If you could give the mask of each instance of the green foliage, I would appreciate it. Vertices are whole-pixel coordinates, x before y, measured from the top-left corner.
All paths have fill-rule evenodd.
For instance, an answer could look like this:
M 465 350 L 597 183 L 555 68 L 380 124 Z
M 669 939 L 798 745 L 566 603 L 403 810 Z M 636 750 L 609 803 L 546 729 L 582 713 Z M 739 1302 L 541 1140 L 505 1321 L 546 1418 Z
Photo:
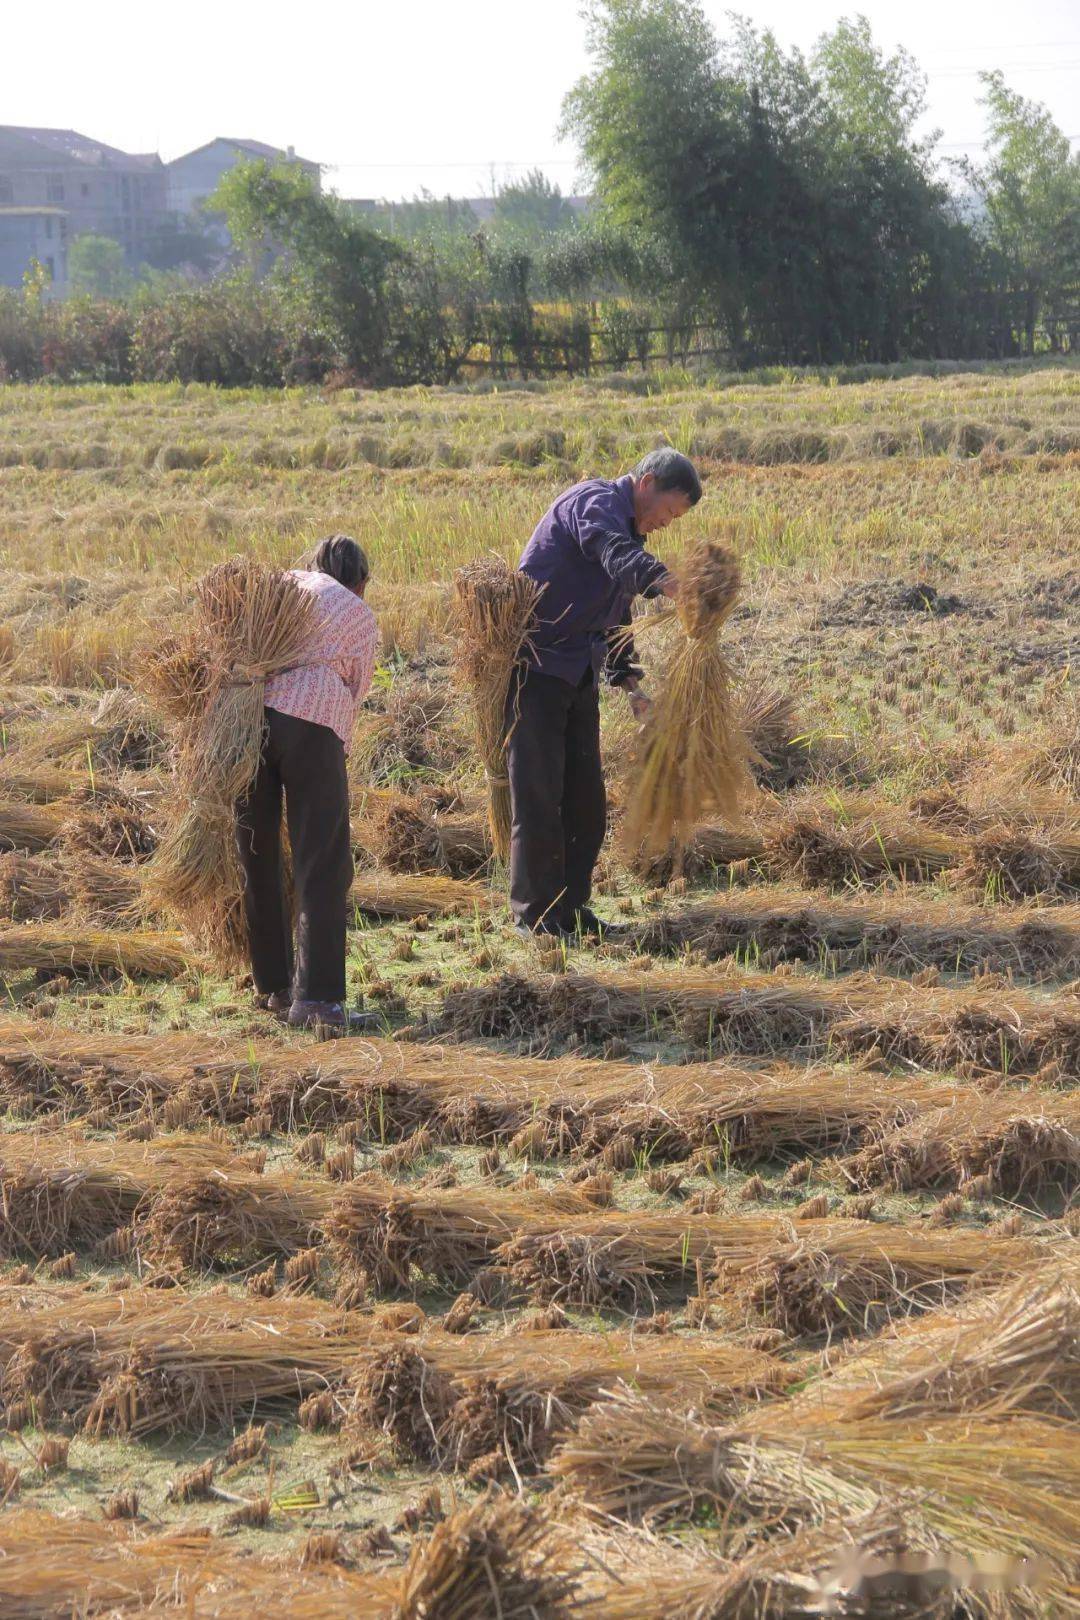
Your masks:
M 1034 348 L 1035 327 L 1045 303 L 1080 282 L 1080 155 L 1072 155 L 1069 142 L 1043 106 L 1029 101 L 1008 88 L 1000 71 L 981 75 L 984 107 L 987 111 L 990 157 L 984 171 L 974 177 L 985 203 L 987 236 L 1001 263 L 1005 280 L 1025 296 L 1024 321 L 1028 351 Z
M 147 249 L 146 262 L 150 269 L 161 271 L 193 271 L 202 275 L 210 272 L 222 261 L 224 254 L 223 246 L 206 223 L 196 216 L 190 216 L 182 221 L 168 221 L 155 231 Z
M 494 205 L 494 226 L 496 231 L 529 243 L 538 243 L 558 232 L 574 230 L 576 222 L 573 210 L 563 197 L 560 188 L 549 180 L 540 169 L 532 169 L 523 180 L 506 184 L 496 194 Z
M 383 203 L 366 216 L 369 223 L 383 234 L 409 242 L 455 242 L 474 233 L 480 224 L 468 201 L 448 197 L 438 198 L 425 189 L 420 195 L 408 201 Z
M 557 187 L 536 171 L 498 193 L 493 220 L 481 226 L 469 206 L 428 196 L 366 215 L 320 192 L 296 164 L 243 163 L 226 175 L 210 205 L 224 214 L 247 267 L 193 286 L 189 273 L 216 263 L 221 250 L 212 230 L 177 228 L 161 235 L 133 291 L 117 244 L 85 237 L 72 250 L 73 280 L 88 293 L 57 306 L 40 265 L 32 268 L 22 293 L 0 293 L 0 379 L 43 376 L 108 380 L 176 379 L 236 386 L 322 379 L 374 383 L 454 383 L 482 367 L 495 381 L 666 362 L 670 368 L 721 355 L 724 366 L 902 366 L 910 360 L 1005 358 L 1080 342 L 1080 161 L 1045 110 L 1010 91 L 1000 74 L 983 76 L 991 153 L 984 172 L 967 176 L 982 200 L 981 212 L 952 196 L 937 171 L 933 139 L 915 135 L 924 111 L 925 81 L 910 55 L 880 50 L 864 17 L 841 21 L 804 55 L 736 16 L 719 39 L 696 0 L 594 0 L 589 15 L 593 70 L 565 99 L 565 131 L 576 136 L 595 187 L 596 206 L 584 220 L 573 218 Z M 522 462 L 560 452 L 538 436 L 513 451 Z
M 73 293 L 108 299 L 122 298 L 132 289 L 133 279 L 127 267 L 123 248 L 118 242 L 106 236 L 88 233 L 76 237 L 70 247 L 68 257 L 69 282 Z
M 984 350 L 991 340 L 972 317 L 971 284 L 979 264 L 979 249 L 933 172 L 932 141 L 916 141 L 913 129 L 924 108 L 924 79 L 907 53 L 882 54 L 864 18 L 843 22 L 819 40 L 808 60 L 737 17 L 722 42 L 694 0 L 594 0 L 589 16 L 593 70 L 565 100 L 564 129 L 579 140 L 605 218 L 661 242 L 670 255 L 679 305 L 715 322 L 734 355 L 744 363 L 777 357 L 792 362 L 891 361 L 912 353 L 941 354 Z
M 401 250 L 340 201 L 320 194 L 311 178 L 295 164 L 256 162 L 239 164 L 224 175 L 208 206 L 225 214 L 233 240 L 254 249 L 278 243 L 286 252 L 278 267 L 278 282 L 301 301 L 329 342 L 339 349 L 346 365 L 373 381 L 383 377 L 389 334 L 388 273 L 402 257 Z

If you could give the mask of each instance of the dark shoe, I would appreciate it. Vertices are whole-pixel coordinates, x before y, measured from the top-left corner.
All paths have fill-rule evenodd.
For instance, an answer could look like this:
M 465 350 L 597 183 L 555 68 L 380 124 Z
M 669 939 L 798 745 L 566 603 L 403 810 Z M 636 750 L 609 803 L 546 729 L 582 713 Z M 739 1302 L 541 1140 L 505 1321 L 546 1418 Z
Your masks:
M 294 1028 L 311 1028 L 336 1033 L 352 1033 L 381 1026 L 382 1021 L 378 1014 L 345 1009 L 341 1003 L 335 1003 L 304 1000 L 294 1000 L 288 1012 L 287 1023 Z
M 291 990 L 283 990 L 264 995 L 257 994 L 255 998 L 255 1005 L 258 1010 L 268 1011 L 279 1017 L 285 1017 L 289 1013 L 293 1000 Z

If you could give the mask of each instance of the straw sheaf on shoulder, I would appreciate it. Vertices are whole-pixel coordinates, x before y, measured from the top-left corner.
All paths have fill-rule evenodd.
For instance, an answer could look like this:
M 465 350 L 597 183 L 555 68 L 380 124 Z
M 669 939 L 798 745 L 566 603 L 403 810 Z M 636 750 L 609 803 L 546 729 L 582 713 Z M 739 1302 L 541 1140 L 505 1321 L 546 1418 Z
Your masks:
M 174 762 L 177 808 L 148 874 L 148 892 L 153 902 L 178 918 L 225 967 L 238 965 L 245 960 L 246 939 L 241 906 L 242 883 L 234 837 L 234 806 L 246 796 L 257 773 L 262 744 L 265 681 L 293 666 L 302 655 L 316 623 L 317 602 L 286 573 L 239 557 L 210 570 L 197 585 L 194 623 L 148 660 L 148 685 L 178 726 Z

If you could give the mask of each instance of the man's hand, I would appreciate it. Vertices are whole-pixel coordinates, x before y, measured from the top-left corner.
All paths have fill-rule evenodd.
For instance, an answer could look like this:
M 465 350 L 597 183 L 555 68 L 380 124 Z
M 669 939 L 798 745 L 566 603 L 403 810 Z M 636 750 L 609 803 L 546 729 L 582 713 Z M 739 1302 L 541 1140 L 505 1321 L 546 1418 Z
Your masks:
M 669 572 L 662 579 L 658 584 L 658 588 L 665 597 L 672 600 L 676 599 L 679 593 L 678 583 L 675 576 Z
M 643 692 L 635 687 L 628 691 L 628 698 L 631 711 L 635 719 L 639 724 L 643 724 L 650 714 L 652 707 L 652 700 Z

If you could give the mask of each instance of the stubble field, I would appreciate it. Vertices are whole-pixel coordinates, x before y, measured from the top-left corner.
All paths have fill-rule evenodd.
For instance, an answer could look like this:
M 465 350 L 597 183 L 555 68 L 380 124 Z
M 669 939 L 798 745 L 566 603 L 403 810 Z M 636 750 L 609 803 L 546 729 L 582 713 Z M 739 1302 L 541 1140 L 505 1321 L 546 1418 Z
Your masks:
M 222 393 L 196 387 L 0 389 L 0 1614 L 15 1616 L 382 1616 L 405 1620 L 588 1614 L 619 1619 L 818 1613 L 1043 1615 L 1080 1613 L 1080 1215 L 1080 713 L 1080 371 L 1063 365 L 887 376 L 653 377 L 466 391 Z M 453 680 L 449 580 L 455 566 L 492 549 L 512 560 L 553 495 L 583 473 L 617 474 L 660 441 L 700 460 L 707 498 L 656 546 L 671 561 L 698 534 L 737 545 L 748 581 L 728 634 L 747 723 L 762 760 L 744 827 L 701 826 L 681 867 L 636 861 L 618 841 L 635 731 L 621 696 L 603 700 L 612 821 L 596 907 L 620 929 L 604 946 L 541 952 L 513 936 L 489 850 L 466 699 Z M 380 1017 L 378 1034 L 323 1044 L 285 1032 L 147 905 L 144 875 L 170 811 L 167 729 L 139 694 L 140 649 L 181 612 L 202 569 L 238 551 L 287 564 L 331 530 L 353 532 L 371 552 L 384 651 L 350 756 L 356 865 L 349 993 Z M 647 663 L 661 659 L 663 631 L 641 638 Z

